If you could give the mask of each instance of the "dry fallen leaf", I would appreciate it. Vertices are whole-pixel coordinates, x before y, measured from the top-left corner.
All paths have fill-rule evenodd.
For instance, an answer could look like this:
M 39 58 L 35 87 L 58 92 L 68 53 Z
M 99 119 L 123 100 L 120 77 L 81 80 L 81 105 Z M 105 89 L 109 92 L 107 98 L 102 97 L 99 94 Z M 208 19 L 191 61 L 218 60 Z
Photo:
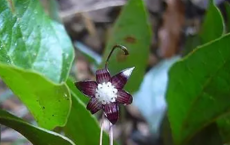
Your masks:
M 158 33 L 159 43 L 159 56 L 164 57 L 162 58 L 167 58 L 171 57 L 175 55 L 179 49 L 179 46 L 181 35 L 182 30 L 184 25 L 185 19 L 184 14 L 185 10 L 183 2 L 180 0 L 166 0 L 167 7 L 165 12 L 163 15 L 163 24 L 160 29 Z

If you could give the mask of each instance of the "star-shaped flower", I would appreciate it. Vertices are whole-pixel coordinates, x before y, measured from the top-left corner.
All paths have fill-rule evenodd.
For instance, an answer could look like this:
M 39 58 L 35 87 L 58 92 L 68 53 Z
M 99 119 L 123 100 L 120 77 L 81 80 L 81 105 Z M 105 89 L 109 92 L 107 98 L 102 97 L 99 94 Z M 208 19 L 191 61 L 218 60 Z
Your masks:
M 87 106 L 87 109 L 91 111 L 92 115 L 93 114 L 97 112 L 101 109 L 103 110 L 106 117 L 112 124 L 116 123 L 119 117 L 119 106 L 117 105 L 122 104 L 127 105 L 132 103 L 133 99 L 131 95 L 127 92 L 123 90 L 123 89 L 129 78 L 134 68 L 135 67 L 125 69 L 119 73 L 112 77 L 111 76 L 107 68 L 107 63 L 110 56 L 114 49 L 113 49 L 110 54 L 106 62 L 105 68 L 96 71 L 96 81 L 84 81 L 76 82 L 75 84 L 78 89 L 87 96 L 91 98 Z M 120 46 L 116 46 L 113 48 L 118 47 L 122 47 Z M 127 52 L 126 48 L 121 48 L 126 50 Z

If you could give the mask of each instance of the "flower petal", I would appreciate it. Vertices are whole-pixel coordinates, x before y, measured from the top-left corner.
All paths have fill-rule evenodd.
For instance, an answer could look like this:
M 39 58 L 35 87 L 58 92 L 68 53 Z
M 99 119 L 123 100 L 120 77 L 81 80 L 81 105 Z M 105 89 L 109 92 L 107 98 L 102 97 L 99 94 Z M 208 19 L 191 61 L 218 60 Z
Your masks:
M 119 117 L 119 108 L 117 103 L 109 103 L 111 104 L 107 104 L 103 106 L 103 108 L 105 115 L 109 121 L 113 124 L 115 124 L 117 121 Z
M 132 95 L 127 92 L 123 90 L 119 90 L 117 94 L 118 95 L 116 99 L 117 102 L 123 104 L 127 104 L 125 105 L 130 104 L 131 104 L 133 100 L 133 99 Z
M 102 108 L 102 104 L 95 98 L 91 98 L 91 99 L 88 104 L 87 107 L 87 109 L 91 111 L 92 114 L 96 113 L 98 111 Z
M 123 70 L 119 73 L 111 78 L 111 83 L 118 89 L 122 89 L 125 85 L 127 82 L 127 81 L 129 78 L 132 72 L 135 67 L 131 67 L 133 68 L 128 68 L 124 70 Z
M 109 82 L 107 81 L 109 81 L 111 77 L 109 71 L 106 69 L 100 69 L 102 70 L 97 70 L 96 73 L 96 79 L 97 83 Z
M 81 92 L 90 97 L 94 97 L 95 96 L 95 92 L 97 87 L 97 83 L 94 81 L 79 81 L 81 82 L 76 82 L 75 85 Z

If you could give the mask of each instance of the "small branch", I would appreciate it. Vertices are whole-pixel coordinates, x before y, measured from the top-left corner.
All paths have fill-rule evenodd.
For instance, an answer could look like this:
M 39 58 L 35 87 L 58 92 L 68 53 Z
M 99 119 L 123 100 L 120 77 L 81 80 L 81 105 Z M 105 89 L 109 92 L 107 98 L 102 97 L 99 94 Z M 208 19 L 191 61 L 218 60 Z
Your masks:
M 92 6 L 87 5 L 87 7 L 85 6 L 83 6 L 79 8 L 79 6 L 66 11 L 60 12 L 60 16 L 63 20 L 67 18 L 75 16 L 77 14 L 87 12 L 93 11 L 106 8 L 109 7 L 121 6 L 125 4 L 127 2 L 124 0 L 116 0 L 114 1 L 107 1 L 97 2 L 97 3 L 92 5 Z

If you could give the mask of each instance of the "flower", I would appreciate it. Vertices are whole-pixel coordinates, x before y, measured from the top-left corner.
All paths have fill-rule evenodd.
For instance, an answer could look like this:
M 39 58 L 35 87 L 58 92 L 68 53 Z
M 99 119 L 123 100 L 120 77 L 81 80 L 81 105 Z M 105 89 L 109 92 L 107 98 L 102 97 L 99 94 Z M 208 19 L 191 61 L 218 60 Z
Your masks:
M 122 104 L 127 105 L 132 103 L 133 99 L 133 97 L 129 93 L 124 90 L 123 89 L 133 71 L 134 67 L 128 68 L 123 70 L 119 73 L 112 77 L 111 76 L 108 69 L 107 68 L 107 63 L 113 51 L 116 47 L 118 47 L 124 50 L 126 55 L 127 53 L 128 55 L 126 48 L 122 46 L 118 45 L 116 45 L 112 50 L 106 62 L 105 67 L 104 69 L 97 70 L 96 73 L 96 81 L 89 81 L 91 80 L 76 82 L 75 84 L 78 89 L 84 94 L 90 98 L 90 100 L 87 106 L 87 109 L 91 111 L 92 115 L 102 109 L 106 117 L 112 124 L 116 123 L 119 117 L 119 104 Z

